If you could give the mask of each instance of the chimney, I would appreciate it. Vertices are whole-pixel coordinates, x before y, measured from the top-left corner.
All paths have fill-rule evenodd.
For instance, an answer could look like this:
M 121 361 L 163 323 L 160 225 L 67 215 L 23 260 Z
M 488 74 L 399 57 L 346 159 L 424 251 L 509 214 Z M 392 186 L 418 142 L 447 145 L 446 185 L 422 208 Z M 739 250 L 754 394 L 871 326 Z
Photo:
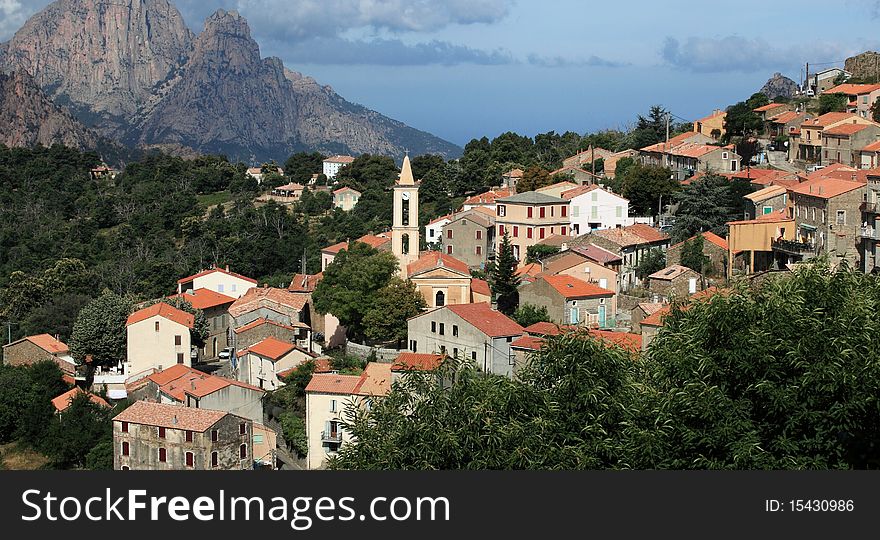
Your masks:
M 228 264 L 225 267 L 225 269 L 228 273 L 229 271 L 229 266 Z

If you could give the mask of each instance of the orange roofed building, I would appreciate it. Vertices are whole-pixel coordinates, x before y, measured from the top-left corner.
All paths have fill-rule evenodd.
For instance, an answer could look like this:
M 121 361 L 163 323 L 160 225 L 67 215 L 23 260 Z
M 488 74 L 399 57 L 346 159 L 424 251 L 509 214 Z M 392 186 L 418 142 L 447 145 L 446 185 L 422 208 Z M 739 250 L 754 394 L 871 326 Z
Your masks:
M 138 310 L 130 315 L 126 323 L 127 353 L 126 365 L 123 371 L 129 380 L 146 376 L 176 364 L 191 366 L 191 331 L 194 327 L 194 316 L 163 302 L 159 302 L 151 306 Z
M 42 361 L 51 361 L 57 364 L 65 375 L 74 375 L 76 370 L 75 362 L 69 353 L 69 349 L 67 345 L 49 334 L 40 334 L 32 336 L 25 337 L 3 346 L 3 364 L 12 366 L 21 365 L 30 365 Z
M 570 275 L 563 274 L 553 275 L 542 274 L 533 282 L 520 288 L 520 303 L 533 305 L 539 307 L 545 307 L 552 321 L 558 323 L 603 328 L 612 328 L 616 325 L 615 321 L 617 312 L 615 292 Z
M 215 266 L 191 276 L 178 280 L 178 294 L 194 291 L 200 289 L 207 289 L 234 298 L 238 298 L 245 294 L 247 290 L 257 286 L 257 280 L 230 271 L 228 266 L 221 268 Z

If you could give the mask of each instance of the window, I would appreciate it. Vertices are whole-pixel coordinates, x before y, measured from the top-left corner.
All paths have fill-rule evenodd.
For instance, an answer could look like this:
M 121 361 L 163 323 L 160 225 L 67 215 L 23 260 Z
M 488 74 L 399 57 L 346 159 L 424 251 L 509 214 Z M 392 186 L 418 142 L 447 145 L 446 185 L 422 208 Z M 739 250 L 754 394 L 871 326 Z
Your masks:
M 476 359 L 477 361 L 477 355 L 476 351 L 472 351 L 471 355 L 471 359 L 475 361 Z
M 414 340 L 410 340 L 410 348 L 411 352 L 417 352 L 417 342 Z
M 729 158 L 729 153 L 727 152 L 722 152 L 722 159 L 724 159 L 725 160 Z
M 591 195 L 591 201 L 593 202 L 597 202 L 598 200 L 598 193 L 594 191 Z
M 445 293 L 442 291 L 438 291 L 435 296 L 435 307 L 441 307 L 445 305 Z M 440 323 L 440 333 L 442 336 L 444 327 L 443 323 Z
M 179 364 L 183 364 L 184 362 L 184 354 L 182 353 L 178 353 L 177 356 L 177 363 Z
M 555 216 L 555 207 L 551 206 L 550 209 L 551 218 Z
M 532 207 L 528 207 L 527 210 L 527 217 L 531 219 L 532 217 L 533 219 L 533 209 Z
M 475 249 L 475 255 L 480 256 L 482 255 L 482 247 L 480 246 L 476 246 Z
M 541 219 L 545 218 L 546 214 L 545 212 L 546 208 L 544 207 L 540 207 L 539 211 L 539 215 Z
M 735 160 L 731 160 L 731 170 L 732 172 L 736 172 L 738 169 L 738 162 Z
M 518 226 L 513 226 L 513 237 L 516 238 L 518 237 L 518 230 L 519 232 Z
M 542 228 L 539 228 L 539 237 L 540 239 L 544 239 L 545 237 L 545 230 L 542 226 Z
M 518 245 L 512 245 L 513 255 L 514 253 L 514 257 L 518 262 L 520 259 L 520 246 Z
M 844 210 L 838 210 L 836 214 L 836 223 L 839 225 L 846 225 L 846 211 Z
M 218 456 L 218 452 L 215 451 L 211 453 L 211 467 L 215 468 L 218 467 L 218 461 L 219 463 Z
M 447 229 L 447 239 L 453 239 L 453 230 L 451 229 Z
M 219 438 L 218 434 L 219 436 L 218 430 L 212 430 L 211 433 L 211 441 L 213 442 L 217 442 Z
M 433 321 L 431 323 L 431 331 L 432 333 L 436 333 L 437 329 L 436 328 L 436 323 L 437 322 Z
M 503 236 L 504 234 L 504 225 L 499 225 L 498 228 L 498 232 L 499 236 Z
M 496 210 L 497 215 L 501 217 L 505 217 L 506 215 L 506 205 L 497 205 Z
M 329 412 L 337 412 L 337 400 L 333 399 L 331 399 L 329 403 Z
M 128 422 L 123 421 L 121 424 L 121 431 L 124 433 L 128 433 L 129 431 L 129 426 Z
M 185 433 L 185 441 L 188 442 L 192 442 L 193 440 L 193 432 L 188 430 Z
M 222 284 L 218 284 L 217 289 L 219 290 L 216 292 L 223 293 L 224 291 L 224 285 Z
M 129 442 L 123 442 L 122 445 L 122 455 L 125 456 L 129 456 L 130 454 L 130 446 Z
M 167 452 L 165 448 L 159 448 L 158 451 L 158 461 L 161 462 L 167 462 Z
M 182 342 L 182 336 L 180 335 L 175 335 L 175 346 L 181 346 Z
M 247 457 L 247 444 L 241 444 L 239 448 L 239 453 L 240 459 L 246 459 Z
M 159 332 L 159 321 L 156 321 L 155 324 L 155 332 Z
M 158 437 L 162 439 L 166 438 L 166 431 L 164 427 L 158 427 Z
M 123 466 L 122 465 L 121 470 L 126 471 L 130 470 L 131 469 L 127 466 Z
M 689 294 L 695 294 L 697 291 L 697 279 L 695 278 L 690 278 L 689 281 Z
M 527 230 L 527 238 L 529 239 L 533 238 L 533 228 L 531 227 L 530 226 Z
M 186 452 L 185 455 L 185 460 L 186 466 L 191 468 L 194 467 L 194 454 L 191 452 Z
M 455 338 L 456 337 L 459 335 L 458 331 L 458 327 L 457 325 L 453 325 L 452 328 L 452 334 Z
M 247 427 L 246 423 L 240 423 L 240 431 L 239 429 L 240 435 L 245 435 L 247 432 Z
M 452 245 L 448 245 L 446 251 L 448 256 L 453 254 L 453 247 Z
M 620 218 L 622 218 L 623 208 L 622 206 L 617 206 L 615 209 L 615 217 L 619 219 Z
M 567 208 L 566 206 L 562 206 L 561 209 L 561 217 L 567 217 Z
M 475 233 L 475 239 L 477 240 L 481 240 L 482 238 L 482 230 L 478 229 Z
M 554 227 L 550 227 L 550 234 L 551 236 L 555 234 L 555 229 Z
M 445 325 L 444 323 L 440 323 L 439 328 L 439 334 L 441 335 L 445 335 Z M 443 293 L 441 292 L 443 291 L 439 292 L 438 291 L 438 296 Z
M 772 213 L 773 209 L 771 206 L 764 206 L 762 210 L 762 213 L 765 215 Z

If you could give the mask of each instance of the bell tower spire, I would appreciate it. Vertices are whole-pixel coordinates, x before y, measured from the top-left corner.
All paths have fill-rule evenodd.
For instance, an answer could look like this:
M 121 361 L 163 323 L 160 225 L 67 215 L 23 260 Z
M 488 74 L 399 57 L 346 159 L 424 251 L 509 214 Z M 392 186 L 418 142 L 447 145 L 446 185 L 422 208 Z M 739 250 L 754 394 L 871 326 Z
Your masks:
M 418 187 L 413 176 L 408 151 L 404 158 L 400 174 L 394 187 L 393 204 L 392 251 L 399 261 L 401 277 L 407 278 L 407 266 L 419 258 L 419 236 Z

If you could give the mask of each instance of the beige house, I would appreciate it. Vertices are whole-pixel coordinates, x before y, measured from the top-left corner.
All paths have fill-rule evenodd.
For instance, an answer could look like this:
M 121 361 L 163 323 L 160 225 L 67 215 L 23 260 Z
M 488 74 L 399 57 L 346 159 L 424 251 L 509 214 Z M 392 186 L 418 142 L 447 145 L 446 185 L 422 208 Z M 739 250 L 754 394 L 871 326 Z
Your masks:
M 497 200 L 513 195 L 516 191 L 510 187 L 505 189 L 494 189 L 468 198 L 464 201 L 462 209 L 465 211 L 480 207 L 482 207 L 492 211 L 496 211 Z
M 578 251 L 568 250 L 542 261 L 543 275 L 568 275 L 617 293 L 619 292 L 619 286 L 618 272 L 595 261 Z
M 585 150 L 563 160 L 563 168 L 591 168 L 594 160 L 603 159 L 604 162 L 614 154 L 614 152 L 603 148 L 590 146 Z
M 155 371 L 161 371 L 176 364 L 191 366 L 191 331 L 194 327 L 194 316 L 163 302 L 159 302 L 153 305 L 130 314 L 126 324 L 127 352 L 126 366 L 123 371 L 129 380 Z
M 178 294 L 192 292 L 199 289 L 206 289 L 223 294 L 230 297 L 239 298 L 252 288 L 257 286 L 257 280 L 229 271 L 229 267 L 222 269 L 215 266 L 191 276 L 178 280 Z
M 332 192 L 333 198 L 333 206 L 344 211 L 350 211 L 355 207 L 362 193 L 350 187 L 343 187 Z
M 729 251 L 728 241 L 709 231 L 701 233 L 703 240 L 703 246 L 702 253 L 707 259 L 706 265 L 703 269 L 703 274 L 714 276 L 725 276 L 728 268 L 727 259 Z M 669 247 L 667 251 L 667 264 L 671 266 L 681 264 L 681 255 L 686 242 L 691 242 L 696 241 L 696 236 L 684 241 Z M 741 254 L 737 252 L 738 258 Z
M 874 124 L 856 124 L 848 123 L 825 129 L 822 134 L 822 164 L 840 163 L 850 167 L 860 167 L 862 159 L 862 150 L 867 146 L 880 140 L 880 125 Z
M 337 453 L 342 445 L 350 440 L 351 436 L 343 427 L 347 407 L 364 408 L 369 409 L 373 399 L 386 395 L 390 391 L 392 382 L 392 365 L 370 362 L 361 375 L 343 375 L 332 373 L 314 374 L 306 389 L 306 434 L 308 442 L 307 465 L 308 469 L 320 469 L 326 467 L 328 459 Z
M 495 251 L 498 252 L 501 240 L 506 233 L 512 246 L 514 256 L 519 262 L 519 266 L 524 266 L 528 248 L 546 238 L 555 235 L 567 235 L 570 227 L 569 208 L 571 201 L 532 191 L 497 200 L 497 234 Z
M 684 144 L 704 145 L 715 142 L 712 137 L 701 133 L 687 132 L 670 138 L 668 141 L 663 141 L 643 148 L 639 150 L 639 158 L 643 165 L 652 166 L 671 167 L 669 152 L 672 149 Z
M 872 169 L 880 167 L 880 139 L 867 145 L 859 150 L 860 162 L 859 168 L 864 169 Z
M 773 248 L 774 244 L 781 241 L 795 241 L 795 221 L 787 216 L 787 210 L 768 214 L 760 215 L 756 219 L 728 222 L 728 236 L 727 277 L 733 276 L 735 254 L 742 252 L 745 260 L 745 266 L 744 270 L 747 275 L 768 270 L 781 262 L 776 260 Z
M 273 391 L 284 385 L 277 374 L 296 367 L 308 360 L 319 356 L 298 347 L 292 343 L 282 341 L 273 337 L 268 337 L 246 349 L 237 352 L 237 365 L 233 367 L 237 372 L 238 380 L 259 388 Z
M 536 189 L 535 192 L 544 194 L 552 197 L 561 198 L 563 193 L 570 191 L 579 187 L 580 184 L 568 181 L 563 181 L 561 182 L 557 182 L 551 185 Z
M 694 121 L 693 132 L 711 137 L 716 140 L 721 138 L 726 132 L 724 125 L 727 113 L 717 109 L 711 114 L 698 120 Z
M 823 135 L 824 131 L 846 124 L 871 125 L 872 121 L 855 114 L 843 112 L 829 112 L 811 120 L 805 121 L 801 124 L 800 131 L 791 133 L 789 149 L 789 159 L 803 163 L 823 164 Z
M 471 277 L 469 268 L 467 264 L 449 255 L 445 255 L 439 252 L 431 251 L 425 253 L 416 261 L 410 264 L 407 269 L 408 279 L 412 281 L 424 298 L 429 308 L 433 308 L 457 304 L 466 304 L 471 302 Z
M 442 252 L 463 262 L 470 268 L 479 269 L 484 269 L 489 259 L 494 258 L 496 219 L 494 213 L 481 207 L 449 216 L 448 221 L 440 230 L 440 239 Z
M 157 403 L 137 401 L 113 419 L 114 470 L 249 470 L 253 468 L 254 460 L 252 440 L 253 424 L 251 420 L 226 412 Z
M 769 103 L 769 104 L 756 108 L 753 111 L 761 117 L 762 122 L 766 122 L 771 118 L 775 116 L 791 110 L 793 109 L 793 105 L 784 103 Z
M 634 149 L 629 149 L 618 152 L 616 152 L 604 160 L 604 177 L 611 179 L 615 178 L 618 163 L 625 158 L 633 159 L 633 160 L 637 159 L 639 155 L 639 151 Z

